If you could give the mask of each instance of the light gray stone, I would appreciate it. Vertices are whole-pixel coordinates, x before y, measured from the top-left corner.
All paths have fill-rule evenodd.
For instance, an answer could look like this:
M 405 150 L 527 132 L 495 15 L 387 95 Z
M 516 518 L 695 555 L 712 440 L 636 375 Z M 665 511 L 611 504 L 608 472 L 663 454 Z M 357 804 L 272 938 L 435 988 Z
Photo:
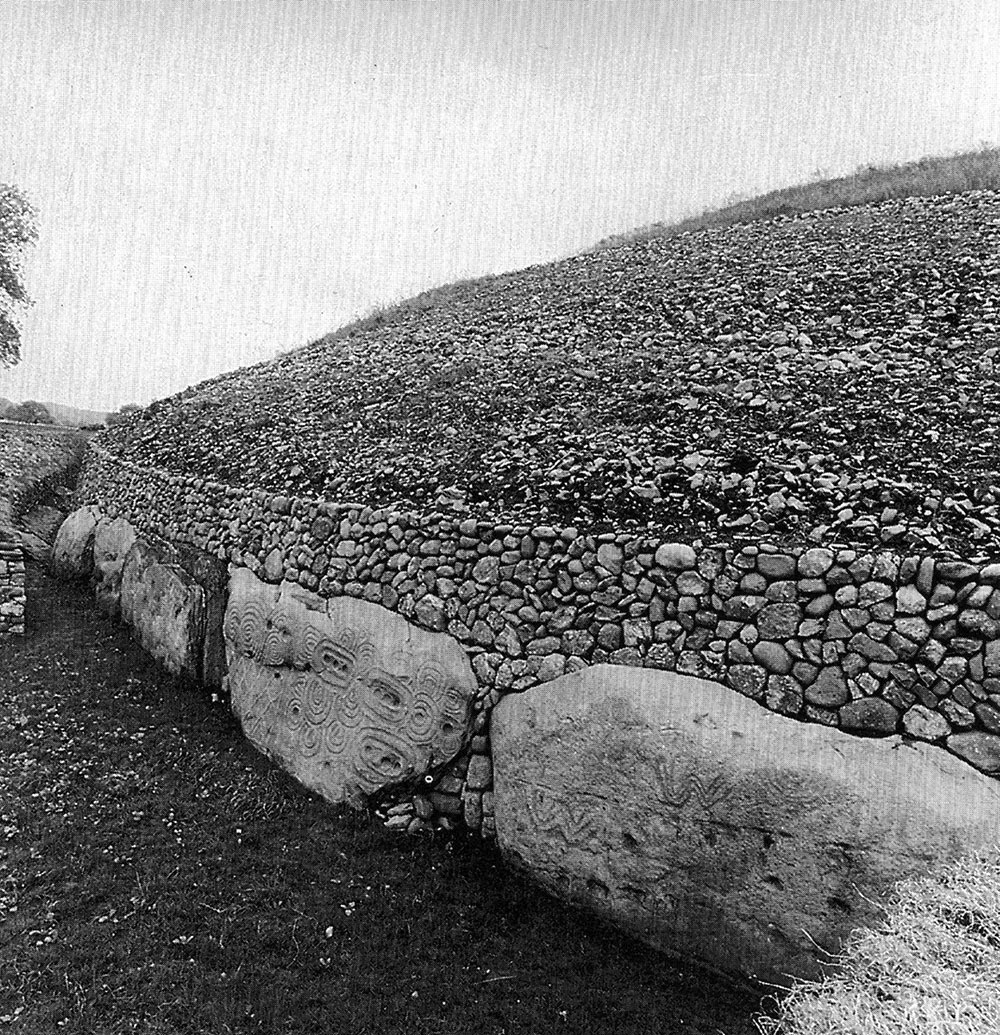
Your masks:
M 931 741 L 936 740 L 950 733 L 950 727 L 946 719 L 939 713 L 935 712 L 920 704 L 915 704 L 903 714 L 903 728 L 908 735 L 918 739 Z
M 202 650 L 204 639 L 204 592 L 194 579 L 181 568 L 167 561 L 162 550 L 139 537 L 133 544 L 126 555 L 122 566 L 119 599 L 122 620 L 132 627 L 141 645 L 171 673 L 195 680 L 200 679 Z
M 992 776 L 1000 776 L 1000 736 L 983 731 L 977 730 L 954 734 L 945 741 L 948 748 L 964 759 L 977 769 Z
M 92 576 L 92 583 L 98 607 L 112 618 L 117 618 L 120 613 L 120 600 L 122 573 L 125 558 L 137 538 L 136 531 L 128 521 L 120 517 L 112 519 L 102 518 L 95 527 L 93 549 L 94 564 Z
M 243 568 L 232 573 L 224 630 L 229 666 L 228 682 L 233 708 L 249 740 L 306 786 L 332 801 L 359 804 L 381 789 L 415 781 L 450 761 L 472 737 L 472 701 L 478 687 L 465 651 L 449 635 L 425 631 L 379 605 L 348 597 L 326 600 L 287 581 L 277 588 L 261 582 Z
M 95 529 L 102 512 L 95 506 L 85 506 L 71 513 L 60 526 L 52 546 L 51 563 L 53 572 L 63 578 L 79 579 L 88 578 L 93 570 L 93 549 Z
M 22 550 L 29 557 L 39 563 L 47 565 L 51 562 L 52 548 L 46 541 L 36 534 L 31 532 L 21 530 L 18 534 Z
M 927 598 L 913 585 L 905 585 L 896 591 L 895 597 L 896 611 L 903 615 L 922 615 L 927 609 Z
M 655 562 L 658 566 L 672 570 L 686 570 L 695 568 L 697 556 L 693 548 L 685 544 L 679 543 L 667 543 L 659 546 L 655 553 Z
M 949 754 L 926 743 L 860 739 L 818 724 L 804 724 L 769 712 L 740 694 L 706 681 L 653 671 L 597 666 L 501 701 L 491 714 L 496 831 L 502 853 L 556 895 L 585 906 L 659 949 L 727 971 L 786 985 L 791 977 L 815 976 L 852 929 L 878 921 L 880 903 L 895 883 L 1000 838 L 1000 786 Z
M 820 577 L 827 573 L 833 565 L 835 559 L 832 550 L 820 547 L 807 550 L 798 559 L 798 571 L 802 576 L 812 578 Z

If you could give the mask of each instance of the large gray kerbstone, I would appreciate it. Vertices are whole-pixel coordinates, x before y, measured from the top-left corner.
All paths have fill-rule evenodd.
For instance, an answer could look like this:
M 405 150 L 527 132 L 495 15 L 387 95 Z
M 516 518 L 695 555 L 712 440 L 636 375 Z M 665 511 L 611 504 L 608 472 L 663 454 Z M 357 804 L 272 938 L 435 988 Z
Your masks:
M 549 891 L 593 910 L 654 946 L 730 973 L 786 984 L 789 976 L 816 976 L 826 950 L 837 950 L 851 929 L 878 920 L 877 905 L 896 880 L 926 873 L 931 866 L 1000 840 L 1000 786 L 948 753 L 924 743 L 855 738 L 831 728 L 789 720 L 718 684 L 665 672 L 598 665 L 501 700 L 491 717 L 497 839 L 505 857 L 527 868 Z
M 128 551 L 123 564 L 121 576 L 120 605 L 122 620 L 131 625 L 141 645 L 170 672 L 196 680 L 200 678 L 200 667 L 204 634 L 204 592 L 194 579 L 180 567 L 168 561 L 169 552 L 139 537 Z
M 93 570 L 93 546 L 96 527 L 101 514 L 99 508 L 92 506 L 85 506 L 71 513 L 60 526 L 53 544 L 51 556 L 52 569 L 58 575 L 65 578 L 88 578 Z
M 326 600 L 288 581 L 279 587 L 263 583 L 244 568 L 232 572 L 224 626 L 232 707 L 250 741 L 308 787 L 332 801 L 360 804 L 372 793 L 415 780 L 454 758 L 471 734 L 471 707 L 477 684 L 465 652 L 451 636 L 421 630 L 398 615 L 378 605 L 348 597 Z
M 122 574 L 125 558 L 137 538 L 136 531 L 126 519 L 119 517 L 110 520 L 103 516 L 95 527 L 93 545 L 93 567 L 92 580 L 96 600 L 99 608 L 111 617 L 116 618 L 120 615 L 120 601 Z
M 226 671 L 226 654 L 222 630 L 227 596 L 229 576 L 228 564 L 200 549 L 184 544 L 172 544 L 171 562 L 183 569 L 202 588 L 204 609 L 204 630 L 200 664 L 200 680 L 206 687 L 217 688 L 221 687 Z

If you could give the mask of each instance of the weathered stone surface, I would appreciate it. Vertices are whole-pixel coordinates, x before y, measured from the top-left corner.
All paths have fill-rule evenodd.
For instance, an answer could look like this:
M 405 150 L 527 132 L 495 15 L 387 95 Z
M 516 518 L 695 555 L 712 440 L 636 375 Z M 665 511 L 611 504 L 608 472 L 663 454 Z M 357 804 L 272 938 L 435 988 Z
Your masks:
M 793 556 L 786 554 L 761 554 L 758 558 L 758 570 L 769 579 L 787 579 L 793 576 L 796 570 L 796 560 Z
M 798 558 L 798 572 L 805 577 L 821 577 L 834 565 L 834 554 L 827 548 L 813 548 L 806 551 Z
M 223 625 L 229 577 L 227 565 L 204 551 L 190 546 L 178 545 L 174 547 L 172 561 L 184 569 L 202 589 L 204 596 L 204 632 L 200 665 L 200 679 L 203 684 L 213 688 L 221 686 L 226 672 L 226 658 L 223 634 Z
M 137 538 L 135 530 L 128 521 L 120 517 L 111 520 L 101 517 L 94 530 L 92 583 L 98 608 L 115 619 L 120 615 L 120 599 L 122 572 L 125 558 Z
M 201 655 L 204 636 L 204 594 L 201 588 L 187 572 L 164 559 L 167 552 L 141 538 L 136 540 L 126 555 L 122 568 L 120 590 L 121 619 L 131 626 L 144 649 L 163 664 L 168 671 L 197 681 L 201 674 Z
M 839 668 L 832 666 L 822 668 L 816 679 L 805 689 L 805 697 L 810 703 L 824 707 L 838 707 L 848 700 L 849 694 L 844 674 Z
M 655 563 L 661 567 L 673 570 L 694 569 L 696 562 L 697 556 L 693 548 L 685 544 L 679 543 L 661 544 L 655 552 Z
M 897 612 L 903 615 L 921 615 L 927 610 L 927 600 L 915 585 L 905 585 L 896 591 L 895 598 Z
M 1000 736 L 979 730 L 954 734 L 947 738 L 946 745 L 950 749 L 977 769 L 992 776 L 1000 775 Z
M 25 555 L 42 564 L 50 564 L 52 555 L 52 546 L 34 532 L 24 531 L 19 531 L 19 538 L 21 547 Z
M 60 526 L 52 547 L 51 562 L 53 571 L 58 575 L 65 578 L 88 578 L 93 570 L 93 549 L 95 530 L 100 516 L 100 510 L 94 506 L 85 506 L 71 513 Z
M 492 716 L 496 832 L 502 852 L 555 894 L 593 910 L 656 947 L 727 971 L 787 985 L 790 976 L 816 975 L 827 950 L 836 950 L 850 930 L 878 919 L 878 903 L 895 882 L 1000 838 L 1000 786 L 937 747 L 899 739 L 863 740 L 817 724 L 804 724 L 769 712 L 739 694 L 710 682 L 659 672 L 597 666 L 500 701 Z
M 771 641 L 761 641 L 754 645 L 752 652 L 754 659 L 767 670 L 772 673 L 785 675 L 791 671 L 793 661 L 787 650 L 781 644 Z
M 841 724 L 844 728 L 859 733 L 882 735 L 895 732 L 899 717 L 898 711 L 884 699 L 867 697 L 859 699 L 843 706 L 839 712 Z
M 757 618 L 757 626 L 760 637 L 766 640 L 786 640 L 796 635 L 802 615 L 799 606 L 793 603 L 775 603 L 764 607 Z
M 920 704 L 916 704 L 903 714 L 903 728 L 908 735 L 922 740 L 936 740 L 948 734 L 950 730 L 947 720 L 940 714 L 931 710 Z
M 378 605 L 347 597 L 326 600 L 287 581 L 279 587 L 265 585 L 244 569 L 235 570 L 231 578 L 224 628 L 229 665 L 228 683 L 233 707 L 249 740 L 304 784 L 330 800 L 360 803 L 369 795 L 390 786 L 413 781 L 452 759 L 471 736 L 471 706 L 477 686 L 465 652 L 449 635 L 425 631 Z

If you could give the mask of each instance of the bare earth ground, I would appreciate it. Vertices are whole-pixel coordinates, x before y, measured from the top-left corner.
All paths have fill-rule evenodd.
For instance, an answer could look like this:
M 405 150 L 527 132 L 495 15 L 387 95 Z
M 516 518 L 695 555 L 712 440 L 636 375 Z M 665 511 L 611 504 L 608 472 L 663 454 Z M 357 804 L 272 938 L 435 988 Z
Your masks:
M 225 706 L 165 675 L 130 639 L 125 630 L 99 616 L 84 588 L 56 583 L 37 568 L 29 572 L 28 636 L 0 648 L 0 1028 L 27 1035 L 149 1033 L 475 1033 L 479 1035 L 554 1032 L 750 1035 L 760 995 L 689 971 L 563 908 L 499 866 L 495 852 L 467 841 L 398 839 L 364 815 L 344 811 L 306 794 L 251 750 Z

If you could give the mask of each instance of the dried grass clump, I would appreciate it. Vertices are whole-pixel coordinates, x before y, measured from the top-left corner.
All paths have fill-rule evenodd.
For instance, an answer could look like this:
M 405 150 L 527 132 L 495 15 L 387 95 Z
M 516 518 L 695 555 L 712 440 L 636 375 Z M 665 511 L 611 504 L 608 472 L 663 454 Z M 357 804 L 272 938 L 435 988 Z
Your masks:
M 860 929 L 852 933 L 837 960 L 838 970 L 817 981 L 800 983 L 779 1003 L 776 1018 L 757 1018 L 756 1023 L 761 1035 L 996 1035 L 1000 1030 L 1000 848 L 990 852 L 972 855 L 929 877 L 900 882 L 886 909 L 886 917 L 876 930 Z

